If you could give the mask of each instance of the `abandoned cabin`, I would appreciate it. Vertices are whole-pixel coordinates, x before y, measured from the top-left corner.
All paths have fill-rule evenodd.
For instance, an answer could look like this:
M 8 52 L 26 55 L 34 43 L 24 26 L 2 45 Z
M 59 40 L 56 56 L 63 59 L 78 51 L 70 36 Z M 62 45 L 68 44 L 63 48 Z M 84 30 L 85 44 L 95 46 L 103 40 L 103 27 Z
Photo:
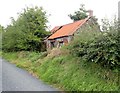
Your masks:
M 80 31 L 82 31 L 86 30 L 90 28 L 92 31 L 95 30 L 99 30 L 100 28 L 97 22 L 97 21 L 93 16 L 93 11 L 90 11 L 89 16 L 87 18 L 77 21 L 75 21 L 75 22 L 60 26 L 58 26 L 54 27 L 51 31 L 51 35 L 47 38 L 45 42 L 46 42 L 46 45 L 47 49 L 51 49 L 55 47 L 58 48 L 62 46 L 62 45 L 66 45 L 72 40 L 73 40 L 75 35 L 78 34 L 79 34 Z

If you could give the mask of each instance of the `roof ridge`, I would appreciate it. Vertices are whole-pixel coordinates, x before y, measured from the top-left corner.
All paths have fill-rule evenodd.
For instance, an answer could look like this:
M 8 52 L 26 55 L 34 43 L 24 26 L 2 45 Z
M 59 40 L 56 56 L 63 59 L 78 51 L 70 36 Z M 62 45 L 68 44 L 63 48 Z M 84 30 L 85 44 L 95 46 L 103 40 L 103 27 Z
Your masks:
M 90 18 L 91 17 L 86 17 L 88 18 L 83 19 L 73 22 L 62 25 L 56 26 L 53 28 L 63 26 L 75 23 L 79 21 L 86 20 Z
M 66 24 L 60 26 L 63 26 L 75 23 L 86 19 L 87 18 L 83 19 L 73 22 Z

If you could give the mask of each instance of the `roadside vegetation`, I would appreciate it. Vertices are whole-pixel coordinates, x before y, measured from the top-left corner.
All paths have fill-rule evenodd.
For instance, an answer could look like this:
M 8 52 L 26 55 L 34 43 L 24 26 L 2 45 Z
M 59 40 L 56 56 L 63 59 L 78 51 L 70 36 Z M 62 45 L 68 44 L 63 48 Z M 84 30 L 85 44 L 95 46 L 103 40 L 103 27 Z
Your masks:
M 43 42 L 44 38 L 50 33 L 46 30 L 47 28 L 46 23 L 48 22 L 46 13 L 43 9 L 42 7 L 37 7 L 29 8 L 27 7 L 23 12 L 19 13 L 18 18 L 16 21 L 14 18 L 11 18 L 11 24 L 9 25 L 5 28 L 4 27 L 4 31 L 2 31 L 2 50 L 6 52 L 20 51 L 24 50 L 25 51 L 44 51 L 45 49 Z
M 33 75 L 40 79 L 41 79 L 46 82 L 60 88 L 60 89 L 70 91 L 117 91 L 119 88 L 119 72 L 120 60 L 119 39 L 120 39 L 117 30 L 115 31 L 106 32 L 102 32 L 96 33 L 97 32 L 92 32 L 88 34 L 87 32 L 83 32 L 67 46 L 65 46 L 60 49 L 54 49 L 48 52 L 33 52 L 27 51 L 15 52 L 3 53 L 3 57 L 9 61 L 16 64 L 16 66 L 27 70 Z
M 120 73 L 119 74 L 120 68 L 120 40 L 119 25 L 117 20 L 114 20 L 112 24 L 110 22 L 106 22 L 106 20 L 103 20 L 103 32 L 94 31 L 90 31 L 89 29 L 86 31 L 82 31 L 79 35 L 75 37 L 73 41 L 66 46 L 64 46 L 60 48 L 59 49 L 55 48 L 49 51 L 45 51 L 44 47 L 42 45 L 42 41 L 44 37 L 50 33 L 44 32 L 42 29 L 38 35 L 37 31 L 42 28 L 40 28 L 36 29 L 36 28 L 37 27 L 33 28 L 34 23 L 29 22 L 31 23 L 27 22 L 24 30 L 22 27 L 23 26 L 20 20 L 21 26 L 18 26 L 19 27 L 21 27 L 21 31 L 25 32 L 27 28 L 26 27 L 30 25 L 30 27 L 28 31 L 29 32 L 25 34 L 26 36 L 22 38 L 19 38 L 19 33 L 16 34 L 11 32 L 12 30 L 14 33 L 17 29 L 18 28 L 14 29 L 17 25 L 14 26 L 14 24 L 9 27 L 9 25 L 5 30 L 11 34 L 10 35 L 15 36 L 17 37 L 13 38 L 15 37 L 9 37 L 9 33 L 3 33 L 3 49 L 2 54 L 3 58 L 7 60 L 12 63 L 16 64 L 16 66 L 22 68 L 26 70 L 34 76 L 40 79 L 41 79 L 47 83 L 52 85 L 65 91 L 118 91 L 120 88 L 120 83 L 119 79 Z M 27 9 L 29 10 L 26 14 L 31 14 L 31 10 Z M 11 43 L 8 43 L 10 38 L 14 39 L 14 43 L 12 39 L 11 41 L 10 39 Z M 32 35 L 34 37 L 32 41 L 31 39 Z M 37 41 L 40 36 L 40 42 Z M 38 48 L 39 43 L 41 45 L 38 50 Z M 20 32 L 20 36 L 24 35 Z M 15 21 L 15 24 L 17 24 L 18 21 Z M 35 29 L 35 31 L 35 32 L 32 30 L 30 29 Z M 30 43 L 25 42 L 26 40 Z M 34 44 L 32 43 L 31 42 L 34 42 Z M 24 16 L 21 17 L 24 18 Z M 16 30 L 14 31 L 12 29 Z M 20 39 L 21 43 L 19 41 Z

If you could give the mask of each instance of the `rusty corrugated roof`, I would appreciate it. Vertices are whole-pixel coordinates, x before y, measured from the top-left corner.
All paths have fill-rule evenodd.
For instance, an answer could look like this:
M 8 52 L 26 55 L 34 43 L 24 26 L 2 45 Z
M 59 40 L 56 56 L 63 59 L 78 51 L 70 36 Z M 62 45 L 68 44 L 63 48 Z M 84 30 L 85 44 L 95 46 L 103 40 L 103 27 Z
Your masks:
M 56 30 L 57 29 L 58 29 L 55 33 L 51 35 L 48 39 L 54 39 L 60 37 L 72 35 L 76 30 L 86 22 L 89 18 L 88 18 L 81 20 L 68 24 L 61 26 L 63 27 L 59 26 L 55 27 L 52 31 Z M 62 27 L 59 29 L 57 28 Z

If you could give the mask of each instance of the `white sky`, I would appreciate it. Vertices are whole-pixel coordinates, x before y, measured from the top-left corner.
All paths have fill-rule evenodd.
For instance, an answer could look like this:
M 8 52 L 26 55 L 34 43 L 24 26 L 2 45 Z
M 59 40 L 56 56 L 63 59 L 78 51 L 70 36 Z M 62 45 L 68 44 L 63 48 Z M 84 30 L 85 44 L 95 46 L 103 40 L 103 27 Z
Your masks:
M 92 9 L 95 16 L 100 20 L 105 17 L 110 19 L 114 17 L 114 15 L 117 15 L 118 7 L 118 1 L 120 1 L 120 0 L 0 0 L 0 24 L 4 26 L 8 26 L 6 25 L 10 24 L 10 17 L 12 17 L 16 19 L 18 15 L 17 13 L 21 12 L 27 5 L 28 7 L 35 6 L 42 6 L 47 13 L 52 15 L 48 18 L 49 22 L 48 25 L 50 29 L 54 27 L 55 26 L 57 26 L 65 24 L 72 22 L 72 21 L 68 16 L 68 14 L 75 13 L 73 12 L 79 10 L 80 4 L 85 4 L 86 9 Z

